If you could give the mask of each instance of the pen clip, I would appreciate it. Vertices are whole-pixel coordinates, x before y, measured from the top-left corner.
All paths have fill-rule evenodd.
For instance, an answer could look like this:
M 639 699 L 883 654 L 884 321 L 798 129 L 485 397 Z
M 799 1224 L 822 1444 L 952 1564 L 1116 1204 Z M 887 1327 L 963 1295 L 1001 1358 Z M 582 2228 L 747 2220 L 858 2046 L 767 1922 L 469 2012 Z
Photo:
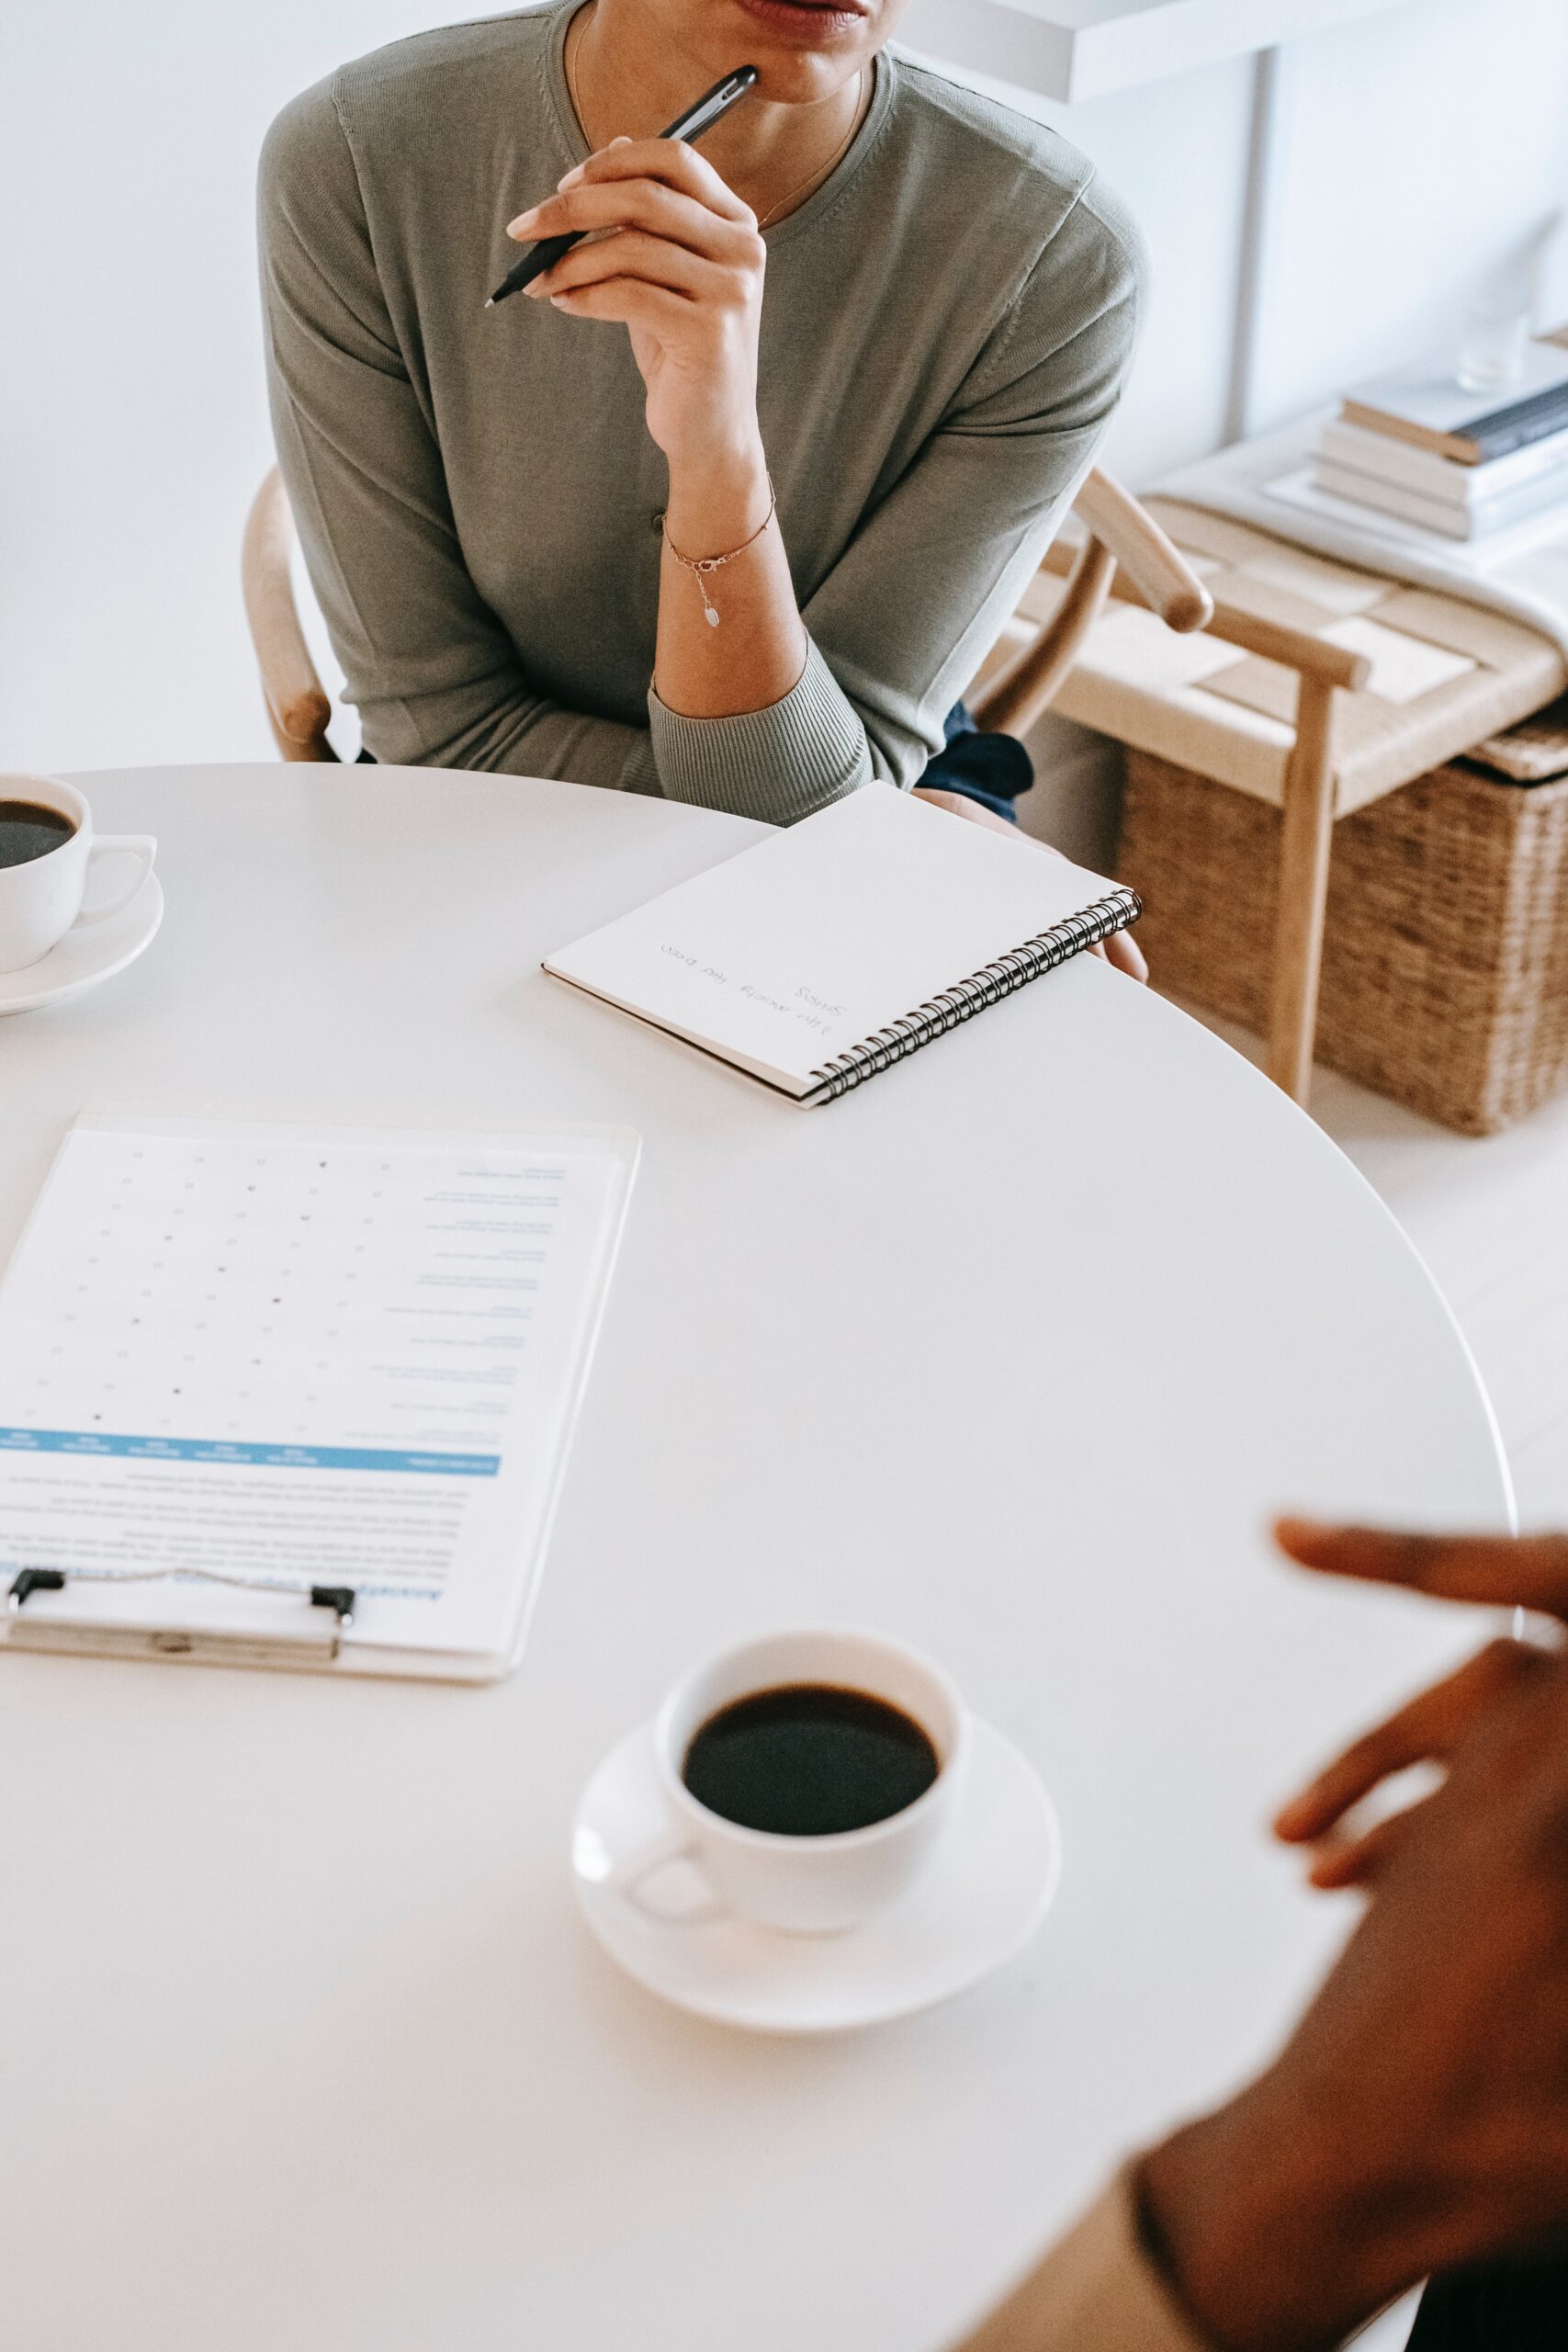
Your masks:
M 685 112 L 659 135 L 661 139 L 691 141 L 700 136 L 753 86 L 759 77 L 757 67 L 747 65 L 734 71 L 705 93 Z

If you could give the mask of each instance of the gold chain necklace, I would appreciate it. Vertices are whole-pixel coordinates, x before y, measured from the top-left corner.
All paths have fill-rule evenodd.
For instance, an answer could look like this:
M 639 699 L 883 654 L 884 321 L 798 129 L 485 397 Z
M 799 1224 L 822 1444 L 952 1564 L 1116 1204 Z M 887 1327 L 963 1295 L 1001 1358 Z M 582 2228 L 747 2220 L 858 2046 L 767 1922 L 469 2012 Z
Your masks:
M 863 72 L 857 69 L 855 100 L 849 127 L 843 139 L 826 165 L 815 170 L 770 209 L 758 223 L 759 229 L 764 229 L 809 187 L 826 180 L 833 172 L 852 141 L 861 120 Z
M 572 36 L 581 22 L 585 35 L 588 21 L 592 16 L 596 0 L 570 25 L 563 49 L 563 62 L 570 96 L 584 143 L 592 152 L 573 74 L 573 51 L 581 45 L 581 37 L 574 42 Z

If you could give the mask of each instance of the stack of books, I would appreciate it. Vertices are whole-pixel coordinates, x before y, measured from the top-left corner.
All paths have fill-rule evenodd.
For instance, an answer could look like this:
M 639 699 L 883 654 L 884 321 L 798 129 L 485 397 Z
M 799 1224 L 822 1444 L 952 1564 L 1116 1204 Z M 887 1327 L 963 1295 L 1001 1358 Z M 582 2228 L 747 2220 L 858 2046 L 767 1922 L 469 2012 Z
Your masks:
M 1470 392 L 1434 368 L 1413 369 L 1364 385 L 1344 397 L 1340 417 L 1323 426 L 1315 454 L 1312 481 L 1323 492 L 1459 540 L 1477 540 L 1568 499 L 1568 347 L 1538 342 L 1529 344 L 1521 378 L 1505 395 Z

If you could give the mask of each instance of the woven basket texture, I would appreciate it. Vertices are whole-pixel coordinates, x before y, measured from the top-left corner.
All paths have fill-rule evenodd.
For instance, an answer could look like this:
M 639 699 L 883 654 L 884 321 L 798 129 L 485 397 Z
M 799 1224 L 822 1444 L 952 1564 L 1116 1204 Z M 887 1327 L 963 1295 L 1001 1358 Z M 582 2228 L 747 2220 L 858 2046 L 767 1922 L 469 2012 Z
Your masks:
M 1568 1080 L 1568 779 L 1525 789 L 1453 764 L 1435 770 L 1337 822 L 1334 830 L 1315 1058 L 1449 1127 L 1480 1136 L 1509 1125 Z M 1145 753 L 1131 751 L 1117 871 L 1145 900 L 1139 935 L 1156 985 L 1259 1032 L 1265 1028 L 1271 981 L 1280 820 L 1278 808 Z

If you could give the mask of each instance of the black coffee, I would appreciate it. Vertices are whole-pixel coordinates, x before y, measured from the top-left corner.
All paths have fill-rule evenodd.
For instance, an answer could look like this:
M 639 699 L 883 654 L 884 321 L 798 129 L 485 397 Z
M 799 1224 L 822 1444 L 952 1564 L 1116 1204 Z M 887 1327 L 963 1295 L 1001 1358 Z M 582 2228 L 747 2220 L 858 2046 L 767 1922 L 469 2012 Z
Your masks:
M 24 800 L 0 798 L 0 869 L 21 865 L 48 854 L 72 836 L 76 829 L 69 817 L 55 808 Z
M 826 1836 L 869 1826 L 906 1809 L 931 1785 L 941 1767 L 932 1743 L 919 1724 L 894 1705 L 870 1694 L 837 1686 L 799 1684 L 762 1690 L 728 1705 L 702 1724 L 690 1744 L 682 1770 L 685 1786 L 708 1809 L 742 1826 L 792 1836 Z

